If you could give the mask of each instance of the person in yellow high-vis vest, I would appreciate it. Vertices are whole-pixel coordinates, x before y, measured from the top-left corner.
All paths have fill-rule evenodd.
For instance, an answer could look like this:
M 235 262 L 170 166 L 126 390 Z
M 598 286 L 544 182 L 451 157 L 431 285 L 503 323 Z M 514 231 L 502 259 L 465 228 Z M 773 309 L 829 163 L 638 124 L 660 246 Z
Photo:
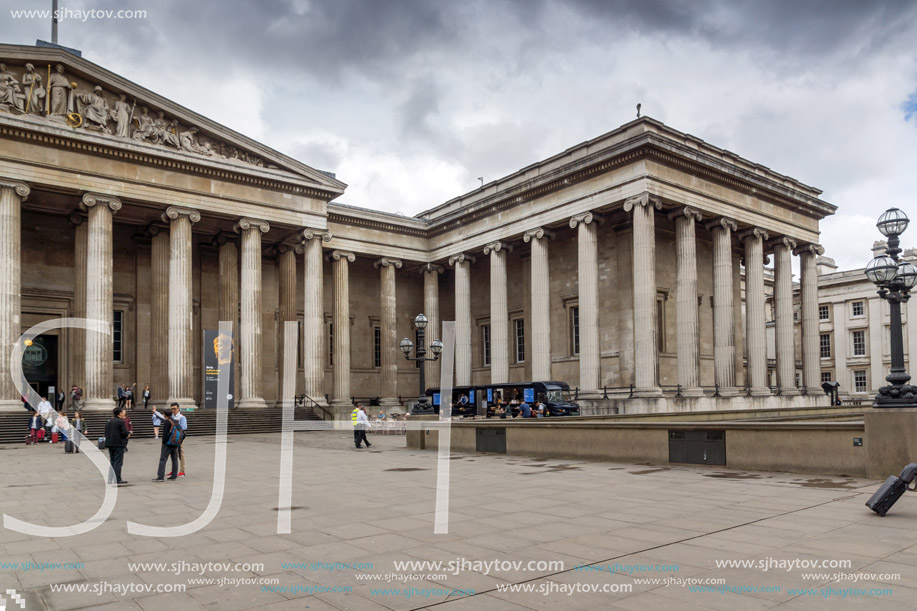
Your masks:
M 357 423 L 358 417 L 358 413 L 360 412 L 361 406 L 358 404 L 353 410 L 351 415 L 354 434 L 354 440 L 355 444 L 357 443 L 359 436 Z

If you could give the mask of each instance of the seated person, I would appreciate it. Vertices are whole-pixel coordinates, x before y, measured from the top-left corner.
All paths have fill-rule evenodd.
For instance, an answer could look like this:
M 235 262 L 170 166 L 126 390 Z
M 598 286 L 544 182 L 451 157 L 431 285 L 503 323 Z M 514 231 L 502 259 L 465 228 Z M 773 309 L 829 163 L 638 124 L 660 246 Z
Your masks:
M 383 411 L 380 410 L 378 417 L 379 420 L 385 420 L 386 418 L 386 416 Z

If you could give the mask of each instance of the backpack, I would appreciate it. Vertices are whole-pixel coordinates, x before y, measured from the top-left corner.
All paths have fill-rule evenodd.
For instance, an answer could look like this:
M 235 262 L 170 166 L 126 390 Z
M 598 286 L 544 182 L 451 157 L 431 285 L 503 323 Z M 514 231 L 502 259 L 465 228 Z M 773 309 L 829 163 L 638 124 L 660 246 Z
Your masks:
M 174 423 L 171 428 L 171 429 L 166 445 L 175 446 L 180 446 L 185 438 L 186 433 L 178 423 Z

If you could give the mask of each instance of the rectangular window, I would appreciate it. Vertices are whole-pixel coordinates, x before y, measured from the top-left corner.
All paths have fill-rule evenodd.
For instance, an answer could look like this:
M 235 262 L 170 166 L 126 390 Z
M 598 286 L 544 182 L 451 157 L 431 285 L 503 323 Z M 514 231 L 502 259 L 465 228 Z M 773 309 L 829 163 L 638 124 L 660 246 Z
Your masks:
M 819 305 L 819 321 L 826 321 L 830 320 L 830 309 L 828 305 Z
M 329 356 L 328 361 L 329 366 L 333 366 L 333 350 L 334 340 L 333 327 L 333 323 L 329 323 L 328 327 L 329 331 L 329 335 L 328 352 Z
M 831 358 L 831 338 L 830 334 L 820 334 L 820 357 L 826 359 Z
M 657 326 L 656 330 L 657 342 L 657 349 L 658 353 L 664 353 L 666 344 L 665 329 L 665 297 L 661 295 L 657 295 L 656 306 L 656 319 Z
M 578 306 L 570 307 L 570 325 L 571 351 L 572 355 L 579 355 L 580 351 L 579 322 L 579 310 Z
M 852 317 L 860 317 L 864 316 L 864 301 L 857 301 L 852 303 Z
M 117 363 L 121 363 L 123 359 L 123 311 L 115 310 L 113 318 L 113 361 Z
M 513 321 L 515 344 L 515 363 L 525 363 L 525 332 L 524 319 L 517 319 Z
M 490 366 L 491 362 L 491 336 L 490 332 L 491 330 L 489 325 L 484 325 L 481 327 L 482 333 L 482 344 L 483 366 Z
M 866 356 L 866 352 L 865 331 L 859 330 L 861 331 L 853 331 L 853 356 Z
M 823 383 L 832 381 L 832 376 L 831 372 L 827 371 L 823 371 L 822 373 L 821 371 L 821 382 Z
M 373 329 L 373 350 L 374 368 L 381 368 L 381 327 L 375 326 Z
M 854 380 L 855 392 L 867 392 L 867 385 L 866 370 L 856 370 L 853 372 L 854 376 Z

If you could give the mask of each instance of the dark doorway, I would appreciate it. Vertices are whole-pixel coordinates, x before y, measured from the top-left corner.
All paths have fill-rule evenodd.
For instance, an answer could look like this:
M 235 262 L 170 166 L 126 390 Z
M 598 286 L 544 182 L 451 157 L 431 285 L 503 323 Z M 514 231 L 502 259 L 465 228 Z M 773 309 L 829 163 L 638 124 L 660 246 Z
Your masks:
M 41 335 L 32 340 L 32 344 L 26 347 L 22 359 L 23 372 L 30 385 L 35 388 L 40 396 L 47 396 L 49 386 L 57 386 L 58 348 L 58 335 Z M 53 404 L 53 399 L 49 398 Z

